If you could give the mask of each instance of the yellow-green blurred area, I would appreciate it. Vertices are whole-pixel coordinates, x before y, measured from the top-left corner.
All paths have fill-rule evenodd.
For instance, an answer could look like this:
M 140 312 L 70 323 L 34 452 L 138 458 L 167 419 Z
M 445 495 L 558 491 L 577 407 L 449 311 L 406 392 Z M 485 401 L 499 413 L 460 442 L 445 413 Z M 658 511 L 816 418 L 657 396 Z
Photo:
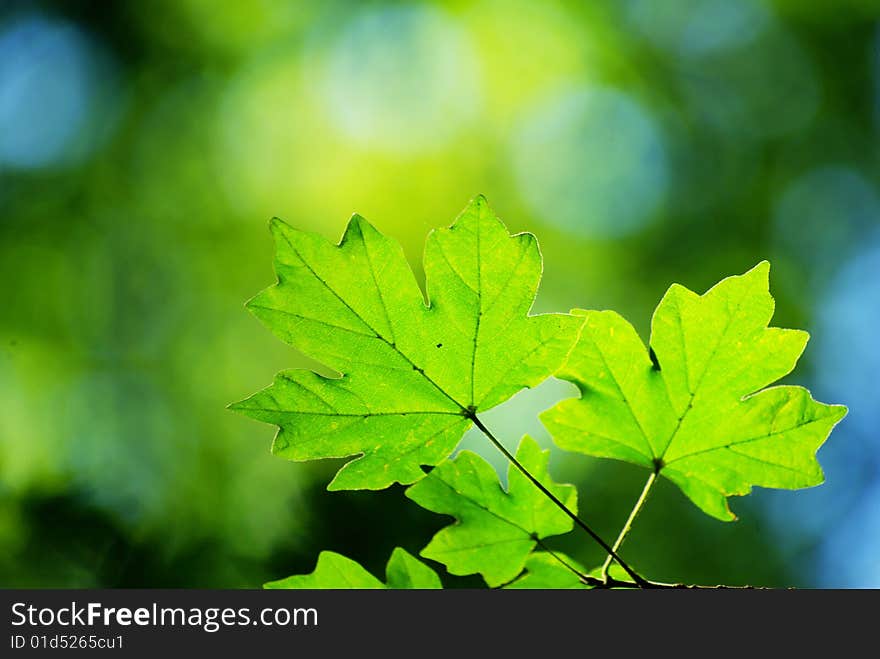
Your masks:
M 621 552 L 636 568 L 654 579 L 710 583 L 811 586 L 880 586 L 880 343 L 875 335 L 880 322 L 880 7 L 872 0 L 629 0 L 588 2 L 496 0 L 422 3 L 164 0 L 117 3 L 5 1 L 0 10 L 0 586 L 250 587 L 313 567 L 320 549 L 342 552 L 378 573 L 396 544 L 416 553 L 447 520 L 417 508 L 396 487 L 384 492 L 328 493 L 324 488 L 338 464 L 294 464 L 269 455 L 272 428 L 230 413 L 224 407 L 269 383 L 276 370 L 309 365 L 245 312 L 243 301 L 274 281 L 268 221 L 273 215 L 336 241 L 353 211 L 401 241 L 419 277 L 422 244 L 429 229 L 449 223 L 472 196 L 483 192 L 512 231 L 534 231 L 542 244 L 546 270 L 535 309 L 613 308 L 627 316 L 646 339 L 652 309 L 672 281 L 699 290 L 769 258 L 778 325 L 808 329 L 813 338 L 791 382 L 805 384 L 823 402 L 847 404 L 851 412 L 819 453 L 828 483 L 801 493 L 763 490 L 732 503 L 741 521 L 725 525 L 700 513 L 671 485 L 660 486 Z M 583 516 L 611 541 L 637 497 L 646 474 L 632 466 L 556 451 L 553 475 L 579 484 Z M 536 414 L 575 389 L 553 380 L 490 413 L 485 421 L 513 447 L 525 431 L 550 446 Z M 588 566 L 605 558 L 588 538 L 574 534 L 553 543 Z M 503 466 L 488 444 L 469 434 L 463 443 Z M 444 576 L 451 586 L 478 583 Z

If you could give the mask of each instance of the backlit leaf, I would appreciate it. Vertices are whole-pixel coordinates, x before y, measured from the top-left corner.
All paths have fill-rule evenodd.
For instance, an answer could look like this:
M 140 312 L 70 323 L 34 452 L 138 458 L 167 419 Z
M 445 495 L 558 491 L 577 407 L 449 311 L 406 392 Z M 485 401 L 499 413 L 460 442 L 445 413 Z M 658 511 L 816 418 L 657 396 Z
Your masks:
M 723 520 L 736 519 L 726 503 L 729 496 L 748 494 L 753 486 L 793 489 L 819 485 L 824 477 L 814 454 L 846 413 L 846 407 L 817 403 L 806 389 L 796 386 L 766 387 L 791 372 L 809 340 L 806 332 L 767 327 L 775 309 L 768 285 L 769 263 L 763 262 L 744 275 L 727 278 L 701 296 L 679 285 L 672 285 L 654 313 L 649 351 L 628 322 L 612 311 L 574 311 L 583 319 L 579 337 L 558 376 L 577 384 L 582 397 L 563 401 L 541 416 L 559 447 L 589 455 L 620 459 L 654 469 L 678 485 L 685 494 L 706 513 Z
M 385 589 L 441 589 L 442 585 L 437 575 L 433 570 L 404 550 L 398 547 L 393 551 L 386 568 L 386 583 L 384 584 L 362 567 L 359 563 L 340 554 L 330 551 L 324 551 L 320 553 L 315 570 L 309 574 L 292 576 L 265 584 L 265 589 Z
M 281 372 L 271 386 L 232 407 L 256 419 L 280 426 L 271 450 L 276 454 L 294 460 L 357 456 L 339 471 L 328 489 L 382 489 L 396 482 L 410 484 L 425 475 L 420 465 L 437 465 L 449 455 L 471 423 L 469 415 L 496 406 L 521 389 L 539 384 L 558 368 L 571 345 L 579 320 L 566 314 L 529 315 L 543 268 L 537 242 L 531 233 L 511 236 L 480 196 L 467 207 L 451 227 L 433 231 L 427 239 L 424 261 L 428 305 L 398 243 L 382 235 L 362 217 L 353 216 L 339 245 L 332 245 L 320 236 L 296 230 L 278 220 L 273 221 L 278 282 L 247 303 L 250 310 L 283 340 L 342 375 L 329 379 L 306 369 Z
M 498 586 L 514 578 L 521 572 L 530 553 L 535 547 L 539 539 L 568 532 L 572 529 L 573 521 L 511 464 L 508 473 L 508 491 L 502 488 L 494 468 L 481 457 L 469 451 L 462 451 L 456 458 L 442 464 L 406 491 L 407 496 L 426 509 L 455 517 L 458 522 L 439 531 L 420 555 L 445 564 L 449 572 L 456 575 L 481 574 L 489 586 Z M 515 455 L 518 461 L 573 512 L 577 510 L 577 493 L 574 486 L 554 484 L 548 474 L 549 451 L 542 450 L 532 438 L 524 437 Z

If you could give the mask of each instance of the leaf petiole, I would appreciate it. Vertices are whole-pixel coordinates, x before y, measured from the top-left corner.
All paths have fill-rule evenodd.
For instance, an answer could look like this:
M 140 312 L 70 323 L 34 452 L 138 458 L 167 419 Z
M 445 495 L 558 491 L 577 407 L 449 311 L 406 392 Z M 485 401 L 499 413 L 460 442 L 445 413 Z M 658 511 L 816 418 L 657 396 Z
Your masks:
M 467 410 L 466 415 L 476 426 L 511 463 L 518 469 L 547 497 L 608 553 L 612 560 L 616 561 L 627 574 L 640 587 L 650 587 L 650 583 L 638 574 L 617 554 L 615 549 L 608 545 L 590 526 L 574 513 L 523 466 L 503 445 L 471 410 Z
M 659 470 L 655 469 L 648 478 L 643 489 L 630 514 L 613 545 L 612 549 L 605 561 L 602 567 L 601 578 L 603 583 L 607 583 L 609 577 L 608 572 L 613 560 L 617 560 L 615 554 L 620 549 L 634 522 L 648 499 L 651 490 L 658 476 Z
M 583 573 L 560 556 L 549 547 L 540 539 L 536 537 L 535 539 L 537 543 L 542 549 L 579 578 L 584 584 L 591 585 L 596 585 L 598 580 L 595 578 Z

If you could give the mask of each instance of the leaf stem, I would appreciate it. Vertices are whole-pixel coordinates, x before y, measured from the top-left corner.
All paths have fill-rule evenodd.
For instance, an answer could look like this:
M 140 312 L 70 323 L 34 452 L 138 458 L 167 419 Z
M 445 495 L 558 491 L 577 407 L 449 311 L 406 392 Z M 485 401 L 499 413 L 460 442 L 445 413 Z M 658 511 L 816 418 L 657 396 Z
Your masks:
M 613 545 L 612 550 L 608 555 L 602 567 L 601 576 L 602 581 L 607 583 L 608 579 L 608 573 L 612 560 L 617 560 L 616 553 L 620 549 L 634 522 L 647 500 L 658 475 L 658 471 L 655 469 L 648 478 L 643 489 L 630 514 Z
M 581 582 L 590 585 L 594 585 L 597 580 L 596 578 L 583 573 L 565 560 L 549 547 L 539 538 L 535 537 L 535 541 L 542 549 L 579 578 Z
M 647 581 L 645 585 L 639 585 L 631 582 L 609 578 L 607 582 L 603 584 L 600 579 L 595 579 L 594 588 L 599 590 L 606 589 L 633 589 L 637 588 L 648 589 L 679 590 L 764 590 L 768 588 L 757 586 L 747 585 L 741 586 L 719 585 L 699 585 L 679 583 L 665 583 L 661 582 Z
M 503 445 L 471 410 L 467 410 L 466 415 L 476 426 L 510 462 L 521 472 L 547 497 L 578 526 L 583 530 L 609 554 L 634 581 L 638 587 L 650 587 L 649 582 L 639 575 L 617 555 L 616 550 L 607 544 L 591 527 L 574 513 L 523 466 Z

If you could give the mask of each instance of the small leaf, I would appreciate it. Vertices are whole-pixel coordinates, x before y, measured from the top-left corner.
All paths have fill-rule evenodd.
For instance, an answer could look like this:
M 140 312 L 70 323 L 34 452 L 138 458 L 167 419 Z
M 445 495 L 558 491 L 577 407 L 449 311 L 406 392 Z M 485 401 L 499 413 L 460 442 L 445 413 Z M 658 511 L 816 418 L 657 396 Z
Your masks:
M 581 565 L 566 555 L 558 553 L 554 555 L 547 552 L 533 552 L 526 561 L 525 571 L 521 576 L 505 586 L 506 589 L 591 589 L 577 574 L 563 564 L 560 559 L 583 574 L 586 572 Z
M 565 555 L 557 552 L 534 552 L 527 558 L 525 570 L 520 576 L 505 586 L 506 589 L 593 589 L 592 585 L 585 583 L 571 568 L 581 573 L 598 580 L 602 580 L 602 567 L 597 567 L 588 571 L 584 569 L 582 565 Z M 611 563 L 609 570 L 609 577 L 619 582 L 624 582 L 635 585 L 631 577 L 616 563 Z
M 386 568 L 386 582 L 389 588 L 396 589 L 441 589 L 442 585 L 438 575 L 429 567 L 414 557 L 405 550 L 399 547 L 394 549 Z
M 395 548 L 386 567 L 387 585 L 378 580 L 358 563 L 340 554 L 330 551 L 321 552 L 315 569 L 312 573 L 305 575 L 296 575 L 264 584 L 265 589 L 386 589 L 441 589 L 442 584 L 434 571 L 401 548 Z
M 630 324 L 614 312 L 574 311 L 583 318 L 579 338 L 558 376 L 577 384 L 582 397 L 564 401 L 540 416 L 556 442 L 563 449 L 632 462 L 657 471 L 675 483 L 701 510 L 721 520 L 735 520 L 726 497 L 748 494 L 753 486 L 795 489 L 821 484 L 824 476 L 814 454 L 846 413 L 846 407 L 817 403 L 803 387 L 779 386 L 763 389 L 792 371 L 808 340 L 806 332 L 767 327 L 775 309 L 768 285 L 769 264 L 764 262 L 745 274 L 725 279 L 701 297 L 678 284 L 670 288 L 654 313 L 650 349 L 645 347 Z
M 321 551 L 315 570 L 311 573 L 306 575 L 295 575 L 279 580 L 266 583 L 263 588 L 270 589 L 382 589 L 386 586 L 366 570 L 358 563 L 340 554 L 330 551 Z
M 620 565 L 613 561 L 609 567 L 608 574 L 611 579 L 620 582 L 624 582 L 635 585 L 635 582 L 630 575 L 623 570 Z M 600 566 L 586 572 L 587 576 L 593 577 L 597 579 L 602 579 L 602 572 L 603 568 Z
M 282 339 L 306 355 L 341 373 L 340 378 L 326 378 L 306 369 L 280 372 L 272 386 L 231 407 L 256 419 L 280 426 L 272 447 L 273 453 L 296 461 L 357 456 L 339 471 L 328 489 L 382 489 L 396 482 L 408 484 L 423 478 L 422 465 L 435 466 L 449 456 L 471 423 L 470 415 L 498 405 L 523 388 L 538 385 L 558 368 L 572 344 L 579 320 L 566 314 L 529 315 L 541 275 L 542 261 L 536 239 L 530 234 L 510 235 L 482 197 L 475 198 L 450 228 L 433 231 L 427 239 L 424 261 L 428 306 L 400 246 L 357 215 L 352 218 L 339 245 L 334 246 L 320 236 L 296 230 L 276 219 L 271 226 L 276 242 L 277 283 L 248 302 L 249 309 Z
M 498 586 L 516 577 L 522 570 L 529 554 L 537 544 L 536 539 L 566 533 L 572 529 L 572 520 L 562 512 L 521 473 L 511 464 L 508 473 L 509 490 L 505 492 L 493 467 L 475 453 L 463 450 L 457 457 L 438 466 L 419 482 L 407 489 L 406 495 L 421 506 L 431 511 L 456 517 L 458 522 L 439 531 L 421 553 L 424 557 L 444 563 L 451 574 L 459 575 L 481 574 L 489 586 Z M 524 437 L 516 453 L 517 460 L 572 511 L 576 512 L 577 494 L 574 486 L 553 484 L 548 473 L 549 451 L 542 451 L 533 439 Z

